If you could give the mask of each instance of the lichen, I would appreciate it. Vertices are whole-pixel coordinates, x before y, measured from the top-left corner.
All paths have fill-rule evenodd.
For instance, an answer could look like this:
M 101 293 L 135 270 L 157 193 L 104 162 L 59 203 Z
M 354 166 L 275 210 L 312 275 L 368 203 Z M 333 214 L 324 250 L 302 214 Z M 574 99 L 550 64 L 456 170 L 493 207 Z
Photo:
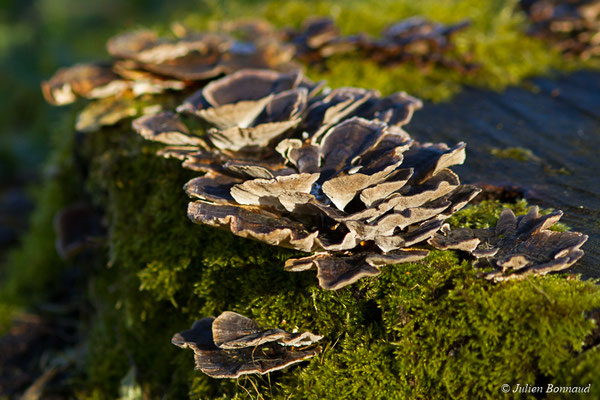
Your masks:
M 519 147 L 509 147 L 507 148 L 491 148 L 490 151 L 491 154 L 496 157 L 506 159 L 511 159 L 522 162 L 527 162 L 531 161 L 535 162 L 539 162 L 541 160 L 535 156 L 531 150 Z

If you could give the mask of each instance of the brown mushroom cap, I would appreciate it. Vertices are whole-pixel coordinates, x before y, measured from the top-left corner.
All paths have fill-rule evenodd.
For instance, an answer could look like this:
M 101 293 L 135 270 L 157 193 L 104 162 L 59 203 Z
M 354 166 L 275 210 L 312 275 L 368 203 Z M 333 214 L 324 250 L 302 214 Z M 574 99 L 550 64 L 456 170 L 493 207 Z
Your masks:
M 218 129 L 214 129 L 209 132 L 216 147 L 236 151 L 264 146 L 271 140 L 300 123 L 299 115 L 306 106 L 308 93 L 307 82 L 299 71 L 288 73 L 280 73 L 268 70 L 243 70 L 211 83 L 188 99 L 178 108 L 179 112 L 191 113 L 217 126 Z
M 199 137 L 191 135 L 186 125 L 180 121 L 175 113 L 168 111 L 161 112 L 141 117 L 133 121 L 132 126 L 138 133 L 146 139 L 167 144 L 187 146 L 197 146 L 203 148 L 207 147 L 206 143 Z
M 279 329 L 265 329 L 260 327 L 255 321 L 234 312 L 226 311 L 219 316 L 214 322 L 212 328 L 214 341 L 217 346 L 226 349 L 233 349 L 259 346 L 265 343 L 274 342 L 284 346 L 292 346 L 301 347 L 311 345 L 321 340 L 322 336 L 315 335 L 309 332 L 296 333 L 292 333 Z
M 530 34 L 549 41 L 559 50 L 568 56 L 574 56 L 584 59 L 600 55 L 600 3 L 596 0 L 570 1 L 552 0 L 521 0 L 520 4 L 527 14 L 532 24 L 529 30 Z
M 111 96 L 128 88 L 128 84 L 119 78 L 112 70 L 110 64 L 100 63 L 82 63 L 66 68 L 61 69 L 49 80 L 42 83 L 42 89 L 44 96 L 49 103 L 56 105 L 62 105 L 74 102 L 78 96 L 88 98 L 98 98 Z
M 263 374 L 282 369 L 310 358 L 314 356 L 319 352 L 319 348 L 289 350 L 290 347 L 303 347 L 312 345 L 323 338 L 310 332 L 292 333 L 279 329 L 266 329 L 259 327 L 256 322 L 237 313 L 226 311 L 218 317 L 206 317 L 195 322 L 192 329 L 175 334 L 172 339 L 172 343 L 182 348 L 189 348 L 193 350 L 197 369 L 214 378 L 237 378 L 242 375 L 258 373 Z
M 379 266 L 390 264 L 394 264 L 417 261 L 425 257 L 430 253 L 426 250 L 410 249 L 396 251 L 392 253 L 383 254 L 365 252 L 346 256 L 342 255 L 338 256 L 327 253 L 316 253 L 310 256 L 297 259 L 291 259 L 287 260 L 284 267 L 286 271 L 295 272 L 303 271 L 316 268 L 320 287 L 329 290 L 336 290 L 351 284 L 364 277 L 371 276 L 376 276 L 381 273 Z
M 462 228 L 450 231 L 447 226 L 442 230 L 443 234 L 438 234 L 428 241 L 433 246 L 440 249 L 456 249 L 469 252 L 478 259 L 486 259 L 486 263 L 480 262 L 480 264 L 493 266 L 497 270 L 486 274 L 487 279 L 498 281 L 524 278 L 531 275 L 543 275 L 568 268 L 584 255 L 580 248 L 587 240 L 588 236 L 575 232 L 555 232 L 547 229 L 561 218 L 562 212 L 556 211 L 544 216 L 540 216 L 538 206 L 533 206 L 527 215 L 516 217 L 510 209 L 504 209 L 496 226 L 488 229 L 478 229 Z

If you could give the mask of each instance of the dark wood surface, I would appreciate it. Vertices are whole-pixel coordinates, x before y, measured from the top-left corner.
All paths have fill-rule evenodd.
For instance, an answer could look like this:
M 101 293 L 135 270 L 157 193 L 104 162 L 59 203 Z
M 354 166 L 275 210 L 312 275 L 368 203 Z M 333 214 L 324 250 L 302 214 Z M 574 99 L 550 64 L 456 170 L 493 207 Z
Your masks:
M 589 235 L 589 241 L 582 247 L 586 254 L 569 272 L 581 273 L 585 278 L 600 278 L 600 72 L 581 71 L 570 74 L 532 80 L 523 88 L 509 88 L 501 93 L 472 88 L 466 88 L 448 103 L 426 104 L 424 108 L 416 113 L 406 130 L 416 139 L 422 141 L 442 141 L 452 145 L 459 141 L 467 142 L 467 159 L 465 165 L 455 168 L 465 183 L 483 182 L 498 185 L 515 185 L 524 189 L 527 197 L 532 203 L 563 210 L 565 214 L 562 220 L 576 230 Z M 534 157 L 527 161 L 495 157 L 490 152 L 494 149 L 519 148 L 531 150 Z

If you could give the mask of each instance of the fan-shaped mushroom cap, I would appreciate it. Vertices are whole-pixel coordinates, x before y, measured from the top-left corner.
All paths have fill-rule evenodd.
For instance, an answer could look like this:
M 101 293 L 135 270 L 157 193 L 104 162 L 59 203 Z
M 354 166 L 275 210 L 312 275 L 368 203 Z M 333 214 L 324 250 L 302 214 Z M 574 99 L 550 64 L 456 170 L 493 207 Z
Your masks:
M 319 142 L 323 134 L 331 127 L 337 123 L 350 116 L 360 106 L 373 96 L 377 95 L 377 92 L 356 88 L 339 88 L 331 91 L 330 93 L 317 97 L 309 103 L 301 129 L 311 134 L 313 143 Z
M 121 34 L 120 34 L 109 39 L 106 46 L 109 54 L 118 58 L 135 58 L 138 53 L 156 44 L 158 37 L 154 31 L 148 30 L 138 30 Z
M 110 65 L 102 63 L 82 63 L 66 68 L 61 69 L 48 81 L 42 82 L 42 89 L 44 96 L 49 103 L 56 105 L 62 105 L 74 102 L 78 96 L 88 98 L 98 98 L 107 97 L 115 94 L 127 89 L 129 85 L 121 79 L 112 70 Z
M 206 143 L 198 137 L 191 135 L 186 125 L 180 121 L 175 113 L 167 111 L 141 117 L 132 122 L 132 127 L 147 140 L 155 141 L 167 144 L 183 146 L 196 146 L 206 148 Z
M 312 345 L 323 338 L 310 332 L 296 333 L 290 333 L 280 329 L 266 329 L 259 327 L 256 322 L 237 313 L 226 311 L 218 317 L 206 317 L 195 322 L 192 329 L 175 334 L 171 340 L 173 344 L 182 348 L 188 348 L 193 349 L 196 367 L 209 376 L 216 378 L 237 378 L 242 375 L 258 373 L 263 374 L 273 371 L 279 370 L 313 357 L 319 352 L 319 348 L 289 350 L 289 347 L 303 347 Z
M 270 179 L 257 179 L 249 180 L 233 186 L 230 191 L 231 195 L 238 204 L 270 206 L 274 208 L 279 208 L 289 212 L 293 212 L 297 205 L 301 205 L 311 201 L 315 197 L 310 194 L 314 183 L 319 179 L 319 174 L 292 174 L 294 175 L 281 176 Z
M 207 204 L 198 201 L 188 204 L 188 216 L 193 222 L 230 229 L 232 233 L 241 237 L 252 238 L 272 245 L 293 248 L 308 252 L 313 250 L 318 232 L 310 232 L 301 224 L 254 206 L 234 206 L 230 205 L 222 206 Z
M 216 345 L 224 349 L 233 349 L 259 346 L 265 343 L 274 342 L 284 346 L 309 346 L 321 340 L 322 336 L 315 335 L 309 332 L 296 333 L 292 333 L 279 329 L 265 329 L 260 327 L 255 321 L 234 312 L 226 311 L 214 320 L 212 328 L 214 341 Z
M 322 288 L 329 290 L 337 290 L 351 284 L 364 277 L 371 276 L 376 276 L 381 273 L 379 266 L 383 265 L 417 261 L 425 257 L 430 253 L 426 250 L 402 250 L 390 253 L 384 255 L 365 252 L 354 255 L 347 256 L 341 255 L 338 256 L 327 253 L 316 253 L 310 256 L 298 259 L 290 259 L 286 261 L 285 270 L 295 272 L 303 271 L 314 268 L 317 268 L 317 277 Z
M 561 218 L 562 212 L 556 211 L 541 217 L 537 206 L 531 208 L 527 215 L 516 217 L 510 209 L 504 209 L 496 226 L 488 229 L 476 229 L 462 228 L 451 231 L 446 225 L 442 232 L 428 241 L 432 246 L 442 249 L 456 249 L 470 252 L 474 257 L 487 259 L 489 265 L 494 266 L 497 270 L 486 274 L 487 279 L 498 281 L 524 278 L 531 275 L 544 275 L 550 272 L 558 271 L 568 268 L 584 255 L 580 248 L 586 241 L 588 237 L 580 233 L 572 232 L 555 232 L 547 229 Z
M 186 100 L 177 110 L 197 115 L 215 125 L 220 131 L 215 130 L 215 139 L 222 148 L 230 148 L 238 150 L 248 146 L 263 146 L 274 137 L 295 126 L 300 122 L 299 115 L 306 108 L 309 86 L 300 72 L 282 73 L 269 70 L 242 70 L 209 84 L 204 88 Z
M 232 74 L 226 77 L 210 83 L 202 89 L 202 95 L 207 104 L 213 107 L 217 107 L 229 104 L 233 104 L 243 101 L 254 101 L 262 99 L 270 95 L 292 89 L 298 87 L 303 77 L 301 71 L 295 71 L 288 73 L 281 73 L 270 70 L 256 70 L 246 69 Z

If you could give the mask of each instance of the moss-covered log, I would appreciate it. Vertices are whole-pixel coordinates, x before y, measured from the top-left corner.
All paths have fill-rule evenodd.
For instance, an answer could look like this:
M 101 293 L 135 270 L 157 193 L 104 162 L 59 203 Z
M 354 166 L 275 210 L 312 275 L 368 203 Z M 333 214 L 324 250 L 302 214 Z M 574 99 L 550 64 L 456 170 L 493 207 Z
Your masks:
M 139 398 L 291 399 L 536 398 L 536 394 L 513 392 L 517 384 L 547 389 L 548 385 L 590 387 L 592 398 L 600 396 L 600 331 L 599 327 L 600 289 L 595 282 L 570 275 L 557 275 L 500 283 L 487 282 L 465 253 L 433 250 L 423 261 L 383 267 L 382 274 L 334 292 L 321 290 L 312 272 L 290 273 L 283 271 L 284 262 L 300 253 L 236 237 L 229 233 L 191 223 L 186 216 L 187 199 L 181 187 L 197 174 L 181 168 L 179 161 L 156 157 L 158 146 L 145 141 L 132 131 L 129 120 L 99 131 L 73 135 L 73 118 L 67 118 L 54 132 L 56 144 L 47 181 L 38 191 L 38 207 L 21 249 L 12 254 L 0 286 L 0 331 L 9 330 L 9 320 L 25 308 L 55 322 L 68 335 L 54 348 L 49 361 L 33 373 L 37 379 L 53 367 L 54 393 L 86 399 Z M 484 67 L 473 77 L 463 78 L 435 69 L 422 73 L 412 66 L 389 70 L 371 63 L 345 59 L 332 60 L 325 70 L 309 70 L 310 78 L 326 77 L 335 87 L 349 84 L 380 88 L 385 94 L 401 88 L 432 99 L 446 98 L 464 83 L 500 87 L 551 67 L 563 67 L 565 63 L 534 39 L 527 39 L 516 29 L 523 18 L 508 12 L 514 1 L 483 3 L 470 0 L 439 7 L 439 2 L 385 2 L 379 10 L 353 1 L 336 19 L 346 33 L 355 25 L 375 32 L 392 18 L 421 12 L 443 21 L 462 18 L 477 7 L 472 36 L 459 37 L 458 48 L 472 50 Z M 192 355 L 170 344 L 173 334 L 189 328 L 196 319 L 232 310 L 256 320 L 261 326 L 315 332 L 323 336 L 321 353 L 304 364 L 261 376 L 247 376 L 234 380 L 215 380 L 193 369 Z M 105 213 L 106 240 L 66 261 L 59 260 L 54 247 L 53 218 L 62 207 L 83 203 Z M 503 207 L 511 207 L 519 216 L 530 208 L 524 200 L 507 204 L 491 199 L 466 208 L 449 219 L 452 226 L 482 228 L 494 225 Z M 332 13 L 337 7 L 331 2 L 310 3 L 269 1 L 262 5 L 261 12 L 280 25 L 299 21 L 312 12 Z M 187 18 L 190 25 L 206 26 L 204 16 Z M 171 107 L 183 99 L 160 98 Z M 503 385 L 510 385 L 510 393 L 502 392 Z
M 470 260 L 457 253 L 435 251 L 421 262 L 383 268 L 383 274 L 335 292 L 322 291 L 310 272 L 291 274 L 283 271 L 284 261 L 296 253 L 233 236 L 229 233 L 192 224 L 185 215 L 187 199 L 180 188 L 193 174 L 181 168 L 178 161 L 156 158 L 155 148 L 130 131 L 128 122 L 120 126 L 78 137 L 71 153 L 64 152 L 60 176 L 73 176 L 76 162 L 88 172 L 69 201 L 87 201 L 106 210 L 109 232 L 106 247 L 74 258 L 64 270 L 76 268 L 86 277 L 71 289 L 71 299 L 86 299 L 90 304 L 79 335 L 87 345 L 76 395 L 85 398 L 114 398 L 119 391 L 136 384 L 151 398 L 162 396 L 204 398 L 448 398 L 499 397 L 502 383 L 541 386 L 570 384 L 582 386 L 598 381 L 597 323 L 591 316 L 600 306 L 600 289 L 592 282 L 584 282 L 572 277 L 555 276 L 496 284 L 480 279 Z M 237 380 L 214 380 L 194 370 L 192 356 L 169 344 L 172 334 L 188 328 L 194 320 L 206 315 L 216 315 L 230 309 L 256 319 L 261 325 L 314 331 L 324 335 L 322 354 L 305 365 L 259 377 L 244 377 Z M 494 223 L 502 204 L 492 201 L 472 206 L 452 218 L 453 225 L 480 227 Z M 20 287 L 21 293 L 62 285 L 65 273 L 47 272 L 39 265 L 32 269 L 39 279 L 15 275 L 8 283 Z M 52 242 L 45 228 L 51 223 L 52 213 L 40 208 L 30 241 Z M 508 205 L 521 214 L 529 208 L 525 202 Z M 73 187 L 68 181 L 55 180 L 48 186 Z M 15 268 L 25 268 L 26 257 L 16 257 Z

